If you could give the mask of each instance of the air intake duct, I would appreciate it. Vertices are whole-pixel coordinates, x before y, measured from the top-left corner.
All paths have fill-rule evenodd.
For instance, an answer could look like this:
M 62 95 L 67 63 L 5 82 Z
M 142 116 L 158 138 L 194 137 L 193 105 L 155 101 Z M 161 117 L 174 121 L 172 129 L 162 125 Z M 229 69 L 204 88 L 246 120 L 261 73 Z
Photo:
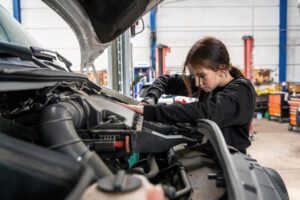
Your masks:
M 42 144 L 50 149 L 56 150 L 63 153 L 68 155 L 74 159 L 80 162 L 84 162 L 93 168 L 97 179 L 102 177 L 112 175 L 112 173 L 99 156 L 95 153 L 90 151 L 87 147 L 81 140 L 77 133 L 76 129 L 84 127 L 86 123 L 88 116 L 88 108 L 85 104 L 81 104 L 75 101 L 69 101 L 67 102 L 61 102 L 50 105 L 43 109 L 41 116 L 41 120 L 39 125 L 40 139 Z

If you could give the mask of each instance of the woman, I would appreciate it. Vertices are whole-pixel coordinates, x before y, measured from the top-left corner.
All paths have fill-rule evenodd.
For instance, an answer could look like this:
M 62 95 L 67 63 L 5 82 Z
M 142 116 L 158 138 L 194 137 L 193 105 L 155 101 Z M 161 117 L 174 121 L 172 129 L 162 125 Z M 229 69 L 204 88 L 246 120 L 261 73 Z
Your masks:
M 216 38 L 210 37 L 205 37 L 194 44 L 187 55 L 184 66 L 183 75 L 164 75 L 157 78 L 150 87 L 144 100 L 138 105 L 124 105 L 134 111 L 143 114 L 145 120 L 166 123 L 194 122 L 198 119 L 209 119 L 217 123 L 221 130 L 228 145 L 233 146 L 245 154 L 246 148 L 250 145 L 249 136 L 249 128 L 254 110 L 255 102 L 255 91 L 250 81 L 243 77 L 242 73 L 236 68 L 231 65 L 228 52 L 224 44 Z M 198 95 L 199 101 L 185 104 L 176 103 L 169 105 L 149 105 L 152 103 L 156 103 L 162 94 L 193 96 Z M 185 75 L 188 69 L 190 75 Z

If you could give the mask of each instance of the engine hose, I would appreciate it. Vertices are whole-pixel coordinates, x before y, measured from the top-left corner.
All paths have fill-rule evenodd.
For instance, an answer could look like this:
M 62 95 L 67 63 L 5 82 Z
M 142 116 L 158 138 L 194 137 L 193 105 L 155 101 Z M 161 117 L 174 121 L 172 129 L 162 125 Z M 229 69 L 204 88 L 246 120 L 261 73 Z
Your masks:
M 78 103 L 74 101 L 70 101 L 68 102 L 61 102 L 47 106 L 41 113 L 41 117 L 39 126 L 38 126 L 40 134 L 40 141 L 45 147 L 51 148 L 68 155 L 74 159 L 78 161 L 84 162 L 93 168 L 96 178 L 101 178 L 106 176 L 113 175 L 113 174 L 98 155 L 93 152 L 91 152 L 78 136 L 76 129 L 82 127 L 86 123 L 87 115 L 84 111 L 84 108 Z
M 150 170 L 145 176 L 149 179 L 155 177 L 159 172 L 159 168 L 155 159 L 154 155 L 150 154 L 149 155 L 147 158 L 147 162 L 149 166 Z

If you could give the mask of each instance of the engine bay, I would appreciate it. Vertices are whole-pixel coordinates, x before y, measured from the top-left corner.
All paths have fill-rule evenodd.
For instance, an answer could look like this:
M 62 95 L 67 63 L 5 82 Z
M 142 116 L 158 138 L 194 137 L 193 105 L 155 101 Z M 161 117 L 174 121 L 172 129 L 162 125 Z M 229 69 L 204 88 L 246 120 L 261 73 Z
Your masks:
M 62 82 L 55 85 L 37 90 L 15 91 L 4 92 L 0 94 L 1 101 L 0 110 L 1 132 L 13 137 L 52 151 L 60 152 L 77 161 L 91 164 L 98 178 L 103 177 L 103 172 L 96 171 L 110 171 L 115 174 L 120 170 L 124 170 L 128 173 L 144 175 L 152 184 L 164 183 L 169 191 L 178 191 L 168 195 L 178 198 L 186 198 L 191 195 L 192 187 L 187 177 L 186 167 L 192 171 L 199 170 L 198 176 L 195 176 L 195 183 L 199 176 L 207 178 L 204 183 L 210 182 L 213 186 L 215 181 L 208 180 L 208 173 L 217 172 L 217 165 L 209 151 L 205 153 L 199 151 L 195 157 L 199 157 L 200 162 L 207 159 L 212 164 L 193 169 L 193 163 L 187 162 L 187 157 L 183 156 L 183 151 L 187 151 L 187 146 L 191 147 L 197 144 L 201 144 L 202 137 L 189 137 L 194 132 L 191 128 L 183 126 L 164 125 L 157 123 L 144 121 L 142 116 L 116 103 L 119 100 L 105 94 L 91 95 L 91 91 L 74 84 L 67 84 Z M 101 160 L 94 161 L 95 155 L 90 156 L 93 151 Z M 207 186 L 196 189 L 206 191 L 208 184 L 203 184 Z M 215 186 L 208 189 L 221 190 Z M 186 168 L 183 164 L 180 159 L 185 160 Z M 221 191 L 220 197 L 224 194 L 224 187 Z M 175 146 L 179 146 L 176 151 Z

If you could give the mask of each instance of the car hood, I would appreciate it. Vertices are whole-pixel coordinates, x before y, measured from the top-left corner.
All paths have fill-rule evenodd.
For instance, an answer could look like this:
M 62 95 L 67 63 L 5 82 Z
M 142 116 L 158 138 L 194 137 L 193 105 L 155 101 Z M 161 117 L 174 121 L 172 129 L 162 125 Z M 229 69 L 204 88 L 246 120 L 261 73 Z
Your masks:
M 132 24 L 153 7 L 163 0 L 67 0 L 42 0 L 56 12 L 68 23 L 75 33 L 79 42 L 81 53 L 81 68 L 92 65 L 94 61 L 114 39 L 128 29 Z

